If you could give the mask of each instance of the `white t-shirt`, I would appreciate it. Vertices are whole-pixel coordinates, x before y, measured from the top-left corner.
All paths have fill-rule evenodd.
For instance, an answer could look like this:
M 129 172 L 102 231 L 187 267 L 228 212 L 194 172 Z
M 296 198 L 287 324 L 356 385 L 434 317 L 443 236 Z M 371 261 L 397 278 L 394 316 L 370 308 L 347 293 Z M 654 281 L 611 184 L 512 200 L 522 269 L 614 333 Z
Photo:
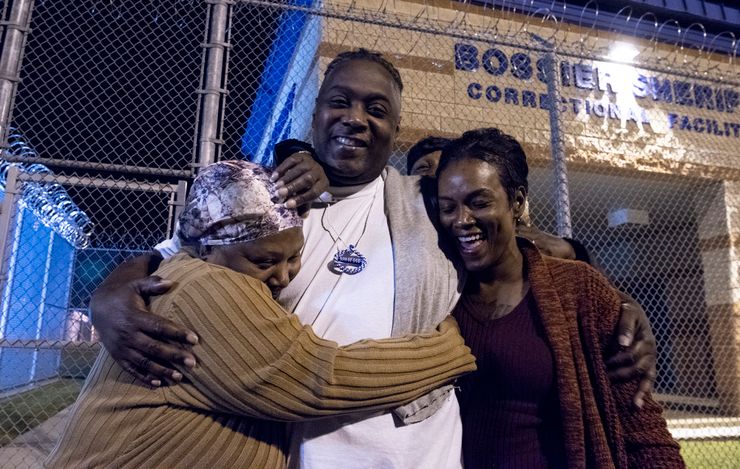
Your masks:
M 304 225 L 305 244 L 300 272 L 280 296 L 281 303 L 300 317 L 303 324 L 310 324 L 319 336 L 345 344 L 368 338 L 390 338 L 393 322 L 394 288 L 393 254 L 388 223 L 384 210 L 384 181 L 379 178 L 363 187 L 331 189 L 332 193 L 339 201 L 325 208 L 312 208 Z M 453 394 L 433 417 L 413 425 L 399 426 L 389 412 L 370 416 L 333 418 L 294 424 L 291 438 L 290 467 L 312 469 L 359 468 L 460 468 L 462 430 L 457 401 Z M 338 248 L 343 249 L 353 243 L 367 259 L 367 268 L 355 275 L 336 275 L 327 268 Z

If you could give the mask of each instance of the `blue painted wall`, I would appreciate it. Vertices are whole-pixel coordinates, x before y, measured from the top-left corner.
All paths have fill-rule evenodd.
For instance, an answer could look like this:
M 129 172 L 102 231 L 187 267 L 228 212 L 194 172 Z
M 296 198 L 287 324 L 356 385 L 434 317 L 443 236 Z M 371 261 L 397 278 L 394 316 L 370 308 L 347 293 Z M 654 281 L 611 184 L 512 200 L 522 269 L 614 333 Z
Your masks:
M 305 135 L 296 135 L 296 129 L 304 130 L 310 120 L 310 114 L 295 115 L 297 95 L 309 76 L 313 58 L 321 36 L 307 31 L 315 19 L 306 13 L 299 11 L 284 11 L 280 17 L 274 40 L 261 77 L 261 82 L 250 113 L 242 139 L 241 149 L 244 156 L 260 164 L 271 165 L 274 144 L 291 136 L 305 139 Z M 310 6 L 314 0 L 291 0 L 292 4 L 300 6 Z
M 10 233 L 14 235 L 10 243 L 10 262 L 8 270 L 8 279 L 2 298 L 0 337 L 8 341 L 61 340 L 64 336 L 74 251 L 73 247 L 49 228 L 40 223 L 30 211 L 20 209 Z M 39 351 L 33 348 L 19 347 L 1 347 L 0 352 L 0 391 L 56 376 L 61 351 L 48 349 Z

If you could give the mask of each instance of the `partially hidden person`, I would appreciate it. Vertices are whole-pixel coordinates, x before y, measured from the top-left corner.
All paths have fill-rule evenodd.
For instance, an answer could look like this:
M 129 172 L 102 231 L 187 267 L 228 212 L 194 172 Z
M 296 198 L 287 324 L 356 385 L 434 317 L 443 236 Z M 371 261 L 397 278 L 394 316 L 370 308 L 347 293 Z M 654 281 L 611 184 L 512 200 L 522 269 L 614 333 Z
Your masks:
M 438 165 L 441 152 L 452 139 L 434 136 L 428 136 L 416 142 L 408 151 L 407 154 L 406 165 L 407 175 L 420 176 L 428 176 L 432 177 L 436 174 L 436 170 Z

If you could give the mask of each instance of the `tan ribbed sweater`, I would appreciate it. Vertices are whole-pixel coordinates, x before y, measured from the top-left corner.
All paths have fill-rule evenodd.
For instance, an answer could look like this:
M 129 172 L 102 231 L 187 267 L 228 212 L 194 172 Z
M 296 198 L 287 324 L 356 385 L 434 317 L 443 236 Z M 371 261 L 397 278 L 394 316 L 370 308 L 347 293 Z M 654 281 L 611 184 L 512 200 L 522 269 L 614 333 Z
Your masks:
M 234 271 L 179 254 L 163 264 L 156 274 L 178 283 L 171 292 L 152 301 L 152 312 L 172 319 L 199 333 L 200 343 L 193 349 L 199 365 L 193 370 L 181 369 L 185 377 L 182 384 L 157 388 L 143 386 L 102 351 L 85 385 L 58 445 L 46 461 L 46 467 L 82 468 L 87 467 L 188 467 L 225 467 L 284 468 L 286 457 L 286 422 L 354 412 L 388 409 L 411 400 L 475 368 L 474 359 L 463 342 L 454 321 L 448 318 L 435 333 L 396 339 L 366 340 L 342 347 L 320 338 L 276 303 L 263 283 Z

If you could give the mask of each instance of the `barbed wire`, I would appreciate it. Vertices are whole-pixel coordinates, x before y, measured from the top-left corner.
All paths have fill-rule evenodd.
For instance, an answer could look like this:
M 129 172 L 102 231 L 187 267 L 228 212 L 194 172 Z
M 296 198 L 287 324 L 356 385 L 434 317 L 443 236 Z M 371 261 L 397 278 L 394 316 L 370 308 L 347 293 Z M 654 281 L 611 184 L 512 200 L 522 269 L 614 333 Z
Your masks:
M 624 7 L 611 19 L 606 30 L 596 27 L 602 14 L 597 0 L 591 0 L 580 9 L 576 22 L 566 21 L 566 6 L 558 7 L 553 0 L 550 8 L 542 8 L 527 12 L 523 7 L 528 1 L 503 1 L 497 4 L 486 2 L 480 5 L 469 0 L 460 0 L 452 20 L 433 15 L 438 8 L 428 0 L 405 4 L 405 14 L 396 8 L 397 0 L 382 0 L 376 8 L 369 8 L 354 1 L 324 0 L 305 6 L 289 0 L 237 0 L 237 2 L 304 12 L 316 15 L 429 33 L 441 33 L 448 36 L 526 48 L 533 51 L 548 51 L 533 35 L 542 38 L 561 55 L 576 57 L 580 59 L 619 61 L 609 57 L 610 48 L 607 36 L 619 31 L 631 30 L 633 36 L 647 36 L 635 45 L 638 55 L 633 64 L 655 72 L 707 76 L 711 73 L 715 80 L 736 85 L 740 84 L 740 72 L 733 67 L 738 51 L 738 39 L 732 31 L 724 31 L 709 37 L 704 26 L 697 22 L 683 28 L 678 20 L 670 19 L 660 22 L 655 14 L 647 12 L 636 18 L 631 7 Z M 477 14 L 488 19 L 483 23 L 469 20 L 470 14 Z M 701 38 L 699 46 L 691 46 L 697 29 Z M 651 52 L 651 58 L 641 62 L 639 54 Z M 718 46 L 721 41 L 727 42 L 727 52 L 720 51 Z M 721 69 L 717 60 L 723 56 L 726 68 Z M 672 30 L 671 40 L 664 34 Z M 537 34 L 545 30 L 547 35 Z
M 77 249 L 85 249 L 89 244 L 93 225 L 88 215 L 75 204 L 64 187 L 55 182 L 21 181 L 20 202 L 22 207 L 31 211 L 41 223 L 53 230 Z M 37 163 L 29 163 L 9 162 L 5 159 L 0 157 L 0 189 L 5 191 L 8 172 L 12 166 L 27 174 L 41 174 L 52 175 L 53 173 L 48 167 Z M 27 142 L 22 132 L 11 126 L 9 132 L 7 153 L 18 157 L 34 159 L 38 157 L 37 153 Z

